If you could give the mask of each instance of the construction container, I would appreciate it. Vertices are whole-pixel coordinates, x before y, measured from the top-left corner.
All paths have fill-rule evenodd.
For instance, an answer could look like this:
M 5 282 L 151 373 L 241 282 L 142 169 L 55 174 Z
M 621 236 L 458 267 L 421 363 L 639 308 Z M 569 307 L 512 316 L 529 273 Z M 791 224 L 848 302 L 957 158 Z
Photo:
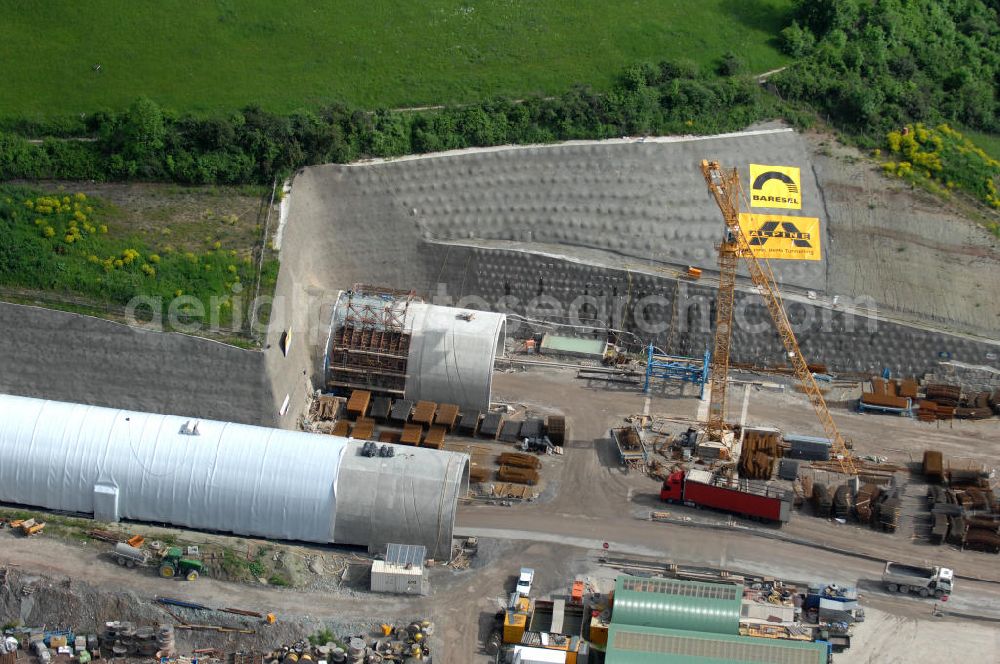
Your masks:
M 418 401 L 414 406 L 411 421 L 415 423 L 429 426 L 433 424 L 437 408 L 437 403 L 429 401 Z
M 390 443 L 395 444 L 400 442 L 401 434 L 400 432 L 392 431 L 381 431 L 378 437 L 378 441 L 382 443 Z
M 461 416 L 458 426 L 459 433 L 468 436 L 475 436 L 479 430 L 479 426 L 482 415 L 479 411 L 465 411 Z
M 454 404 L 440 404 L 434 417 L 434 424 L 443 427 L 449 431 L 454 429 L 459 417 L 459 407 Z
M 789 445 L 789 449 L 785 452 L 785 457 L 810 461 L 826 461 L 830 459 L 832 443 L 830 439 L 820 437 L 790 434 L 785 434 L 783 438 L 784 442 Z
M 778 472 L 778 476 L 780 479 L 793 481 L 798 479 L 801 461 L 794 459 L 784 458 L 779 462 Z
M 943 463 L 943 456 L 941 452 L 936 450 L 926 450 L 923 455 L 922 467 L 923 473 L 928 482 L 940 483 L 944 480 Z
M 403 428 L 399 443 L 405 445 L 418 446 L 420 443 L 423 431 L 422 425 L 417 424 L 406 424 Z
M 520 438 L 540 438 L 543 433 L 543 420 L 535 418 L 530 418 L 522 422 L 520 426 L 519 435 Z
M 398 425 L 401 425 L 409 422 L 411 413 L 413 409 L 413 404 L 412 400 L 400 399 L 393 402 L 390 413 L 390 421 Z
M 351 427 L 350 420 L 342 419 L 336 422 L 331 433 L 335 436 L 342 437 L 348 437 Z
M 513 420 L 508 420 L 503 422 L 499 435 L 499 440 L 506 442 L 518 442 L 520 433 L 521 422 Z
M 445 438 L 446 430 L 444 426 L 431 426 L 426 433 L 422 446 L 434 449 L 440 449 L 443 447 Z
M 366 416 L 372 396 L 370 391 L 364 390 L 353 390 L 347 404 L 346 409 L 349 417 L 356 418 Z
M 487 438 L 496 439 L 499 434 L 504 421 L 504 414 L 497 412 L 490 412 L 485 415 L 479 427 L 479 431 L 480 435 Z
M 360 440 L 374 440 L 375 422 L 373 419 L 366 417 L 360 417 L 357 421 L 351 433 L 351 437 Z
M 388 544 L 386 560 L 377 560 L 373 562 L 371 572 L 371 591 L 389 593 L 417 595 L 426 595 L 429 589 L 425 573 L 424 563 L 427 548 L 417 545 Z
M 370 417 L 380 422 L 388 420 L 391 410 L 392 401 L 389 397 L 379 396 L 373 399 L 369 413 Z

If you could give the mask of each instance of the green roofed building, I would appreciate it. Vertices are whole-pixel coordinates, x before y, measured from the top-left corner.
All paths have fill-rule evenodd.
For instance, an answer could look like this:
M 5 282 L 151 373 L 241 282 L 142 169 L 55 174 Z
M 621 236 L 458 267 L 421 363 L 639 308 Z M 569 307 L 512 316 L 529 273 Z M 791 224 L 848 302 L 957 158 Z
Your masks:
M 615 587 L 611 623 L 615 625 L 627 625 L 732 635 L 738 635 L 743 591 L 742 584 L 712 583 L 672 579 L 619 576 Z
M 612 623 L 609 632 L 605 664 L 828 664 L 828 646 L 824 643 L 759 638 L 617 624 Z

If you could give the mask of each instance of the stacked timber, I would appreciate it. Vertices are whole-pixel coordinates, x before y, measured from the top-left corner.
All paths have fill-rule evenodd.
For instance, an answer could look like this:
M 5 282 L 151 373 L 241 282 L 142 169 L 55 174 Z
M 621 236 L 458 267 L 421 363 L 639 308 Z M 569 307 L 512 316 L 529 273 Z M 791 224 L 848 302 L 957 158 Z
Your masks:
M 738 465 L 739 477 L 746 479 L 767 480 L 771 478 L 773 473 L 776 459 L 781 456 L 779 445 L 779 436 L 778 432 L 751 430 L 746 431 Z
M 479 483 L 489 481 L 493 473 L 493 469 L 483 466 L 473 464 L 470 468 L 470 482 L 475 483 Z
M 535 469 L 525 468 L 503 465 L 499 468 L 498 479 L 503 482 L 508 482 L 521 484 L 534 485 L 539 481 L 539 472 Z
M 504 465 L 521 468 L 537 469 L 541 467 L 541 462 L 538 457 L 530 454 L 505 452 L 499 455 L 497 460 L 500 465 Z
M 960 404 L 961 390 L 960 386 L 941 384 L 931 384 L 926 387 L 925 392 L 925 398 L 939 405 L 956 407 Z

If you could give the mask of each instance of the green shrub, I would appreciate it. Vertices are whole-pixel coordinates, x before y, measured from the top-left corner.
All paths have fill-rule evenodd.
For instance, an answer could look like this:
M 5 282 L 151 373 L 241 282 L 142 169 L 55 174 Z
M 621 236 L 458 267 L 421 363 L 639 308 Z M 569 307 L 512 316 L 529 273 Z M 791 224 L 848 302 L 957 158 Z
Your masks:
M 896 159 L 883 162 L 882 167 L 885 172 L 921 185 L 936 193 L 947 196 L 954 190 L 964 191 L 983 203 L 995 209 L 1000 209 L 1000 196 L 997 191 L 1000 180 L 1000 161 L 995 160 L 963 135 L 945 123 L 933 128 L 928 128 L 919 123 L 906 126 L 905 131 L 891 131 L 886 136 L 886 153 Z M 881 156 L 880 150 L 875 156 Z
M 281 587 L 290 587 L 292 584 L 290 579 L 286 576 L 278 573 L 273 573 L 268 579 L 268 584 L 271 585 Z
M 107 223 L 100 223 L 106 213 L 104 202 L 78 194 L 57 196 L 18 186 L 0 185 L 0 229 L 5 241 L 0 243 L 0 285 L 77 293 L 99 301 L 121 306 L 140 295 L 161 299 L 162 310 L 153 313 L 166 319 L 170 301 L 179 294 L 188 293 L 200 300 L 208 318 L 215 298 L 218 320 L 222 326 L 232 320 L 232 292 L 237 283 L 254 281 L 255 264 L 235 261 L 228 251 L 209 251 L 200 255 L 159 252 L 142 238 L 121 237 L 110 233 Z M 265 261 L 264 283 L 269 286 L 276 277 L 276 260 Z

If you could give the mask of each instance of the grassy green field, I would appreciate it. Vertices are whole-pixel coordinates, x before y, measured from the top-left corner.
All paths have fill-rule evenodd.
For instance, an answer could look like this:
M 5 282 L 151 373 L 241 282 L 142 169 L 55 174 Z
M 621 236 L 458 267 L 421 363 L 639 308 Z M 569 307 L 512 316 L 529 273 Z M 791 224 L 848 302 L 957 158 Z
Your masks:
M 773 46 L 778 31 L 787 22 L 792 0 L 389 0 L 361 3 L 345 1 L 177 0 L 137 3 L 127 0 L 49 1 L 0 0 L 0 116 L 38 118 L 125 106 L 138 95 L 147 95 L 166 107 L 181 111 L 205 112 L 237 108 L 252 102 L 278 112 L 340 100 L 365 107 L 392 107 L 474 101 L 494 95 L 558 94 L 577 82 L 604 89 L 625 66 L 644 61 L 683 57 L 710 66 L 729 50 L 741 55 L 752 72 L 763 72 L 788 62 Z
M 242 310 L 250 297 L 238 295 L 254 285 L 258 273 L 253 249 L 260 236 L 257 197 L 231 189 L 104 185 L 97 196 L 57 185 L 44 190 L 4 184 L 0 186 L 0 229 L 6 242 L 0 243 L 0 290 L 13 296 L 34 291 L 47 291 L 78 305 L 102 305 L 111 313 L 119 313 L 131 299 L 142 295 L 162 302 L 165 316 L 172 299 L 187 295 L 201 303 L 205 315 L 185 313 L 190 320 L 208 320 L 213 315 L 223 329 L 209 333 L 239 332 L 241 327 L 228 325 L 234 320 L 234 306 Z M 277 260 L 265 260 L 261 283 L 265 295 L 273 289 L 277 271 Z M 198 312 L 192 300 L 186 309 Z

